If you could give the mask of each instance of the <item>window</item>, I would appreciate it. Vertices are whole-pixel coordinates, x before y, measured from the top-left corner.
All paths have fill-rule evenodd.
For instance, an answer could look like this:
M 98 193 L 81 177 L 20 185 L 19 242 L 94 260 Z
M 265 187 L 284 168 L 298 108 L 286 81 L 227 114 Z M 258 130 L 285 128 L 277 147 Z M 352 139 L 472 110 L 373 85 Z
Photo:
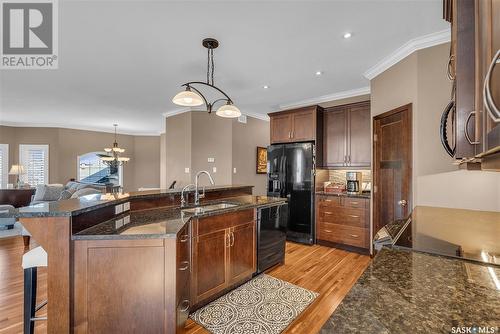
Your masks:
M 111 167 L 107 165 L 101 160 L 101 156 L 107 156 L 107 152 L 91 152 L 86 154 L 85 154 L 78 157 L 78 181 L 85 183 L 98 183 L 116 186 L 122 186 L 122 166 L 115 167 Z
M 8 180 L 8 171 L 9 173 L 8 166 L 9 168 L 8 161 L 8 151 L 9 145 L 7 144 L 0 144 L 0 189 L 7 188 Z
M 21 144 L 19 147 L 20 164 L 24 166 L 25 174 L 21 176 L 21 180 L 25 183 L 27 183 L 31 186 L 35 186 L 39 184 L 48 184 L 49 180 L 49 145 L 25 145 Z

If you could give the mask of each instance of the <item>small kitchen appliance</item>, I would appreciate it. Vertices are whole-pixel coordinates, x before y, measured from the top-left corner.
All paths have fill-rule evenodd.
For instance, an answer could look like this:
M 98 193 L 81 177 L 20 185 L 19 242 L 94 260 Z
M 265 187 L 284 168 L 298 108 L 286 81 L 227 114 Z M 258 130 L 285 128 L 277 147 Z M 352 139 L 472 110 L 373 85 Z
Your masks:
M 361 189 L 362 181 L 362 173 L 360 172 L 346 172 L 346 179 L 347 183 L 346 187 L 347 191 L 347 194 L 361 194 L 362 192 L 362 187 Z

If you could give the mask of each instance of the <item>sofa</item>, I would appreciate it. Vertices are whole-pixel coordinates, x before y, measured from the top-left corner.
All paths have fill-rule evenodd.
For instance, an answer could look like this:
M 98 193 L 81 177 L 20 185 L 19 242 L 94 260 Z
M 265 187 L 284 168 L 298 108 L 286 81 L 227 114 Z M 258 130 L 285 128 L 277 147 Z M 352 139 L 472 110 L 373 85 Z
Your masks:
M 83 196 L 94 194 L 105 193 L 106 191 L 106 185 L 100 184 L 90 184 L 73 181 L 69 181 L 66 185 L 58 184 L 54 184 L 40 185 L 36 186 L 35 194 L 33 196 L 30 205 L 31 205 L 69 199 L 75 198 L 79 198 Z

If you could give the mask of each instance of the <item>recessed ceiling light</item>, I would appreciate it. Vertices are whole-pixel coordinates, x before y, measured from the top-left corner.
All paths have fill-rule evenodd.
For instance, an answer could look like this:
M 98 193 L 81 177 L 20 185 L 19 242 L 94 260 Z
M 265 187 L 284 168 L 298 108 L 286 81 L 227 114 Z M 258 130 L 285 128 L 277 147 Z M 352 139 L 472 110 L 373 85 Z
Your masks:
M 349 32 L 348 32 L 343 35 L 344 39 L 347 39 L 351 37 L 353 35 Z
M 324 73 L 321 71 L 316 71 L 315 75 L 318 76 L 320 76 Z
M 263 88 L 263 89 L 267 89 L 270 87 L 268 85 L 264 85 Z

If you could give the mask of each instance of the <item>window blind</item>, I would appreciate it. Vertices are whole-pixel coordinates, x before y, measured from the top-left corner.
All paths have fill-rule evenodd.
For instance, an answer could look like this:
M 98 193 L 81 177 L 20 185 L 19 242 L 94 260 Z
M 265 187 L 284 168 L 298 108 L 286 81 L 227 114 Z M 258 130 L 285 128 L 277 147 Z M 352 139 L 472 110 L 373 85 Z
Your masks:
M 22 176 L 23 182 L 27 183 L 31 186 L 35 186 L 41 184 L 48 184 L 48 145 L 20 145 L 20 160 L 25 169 L 25 174 Z
M 0 144 L 0 189 L 7 188 L 8 178 L 8 144 Z

